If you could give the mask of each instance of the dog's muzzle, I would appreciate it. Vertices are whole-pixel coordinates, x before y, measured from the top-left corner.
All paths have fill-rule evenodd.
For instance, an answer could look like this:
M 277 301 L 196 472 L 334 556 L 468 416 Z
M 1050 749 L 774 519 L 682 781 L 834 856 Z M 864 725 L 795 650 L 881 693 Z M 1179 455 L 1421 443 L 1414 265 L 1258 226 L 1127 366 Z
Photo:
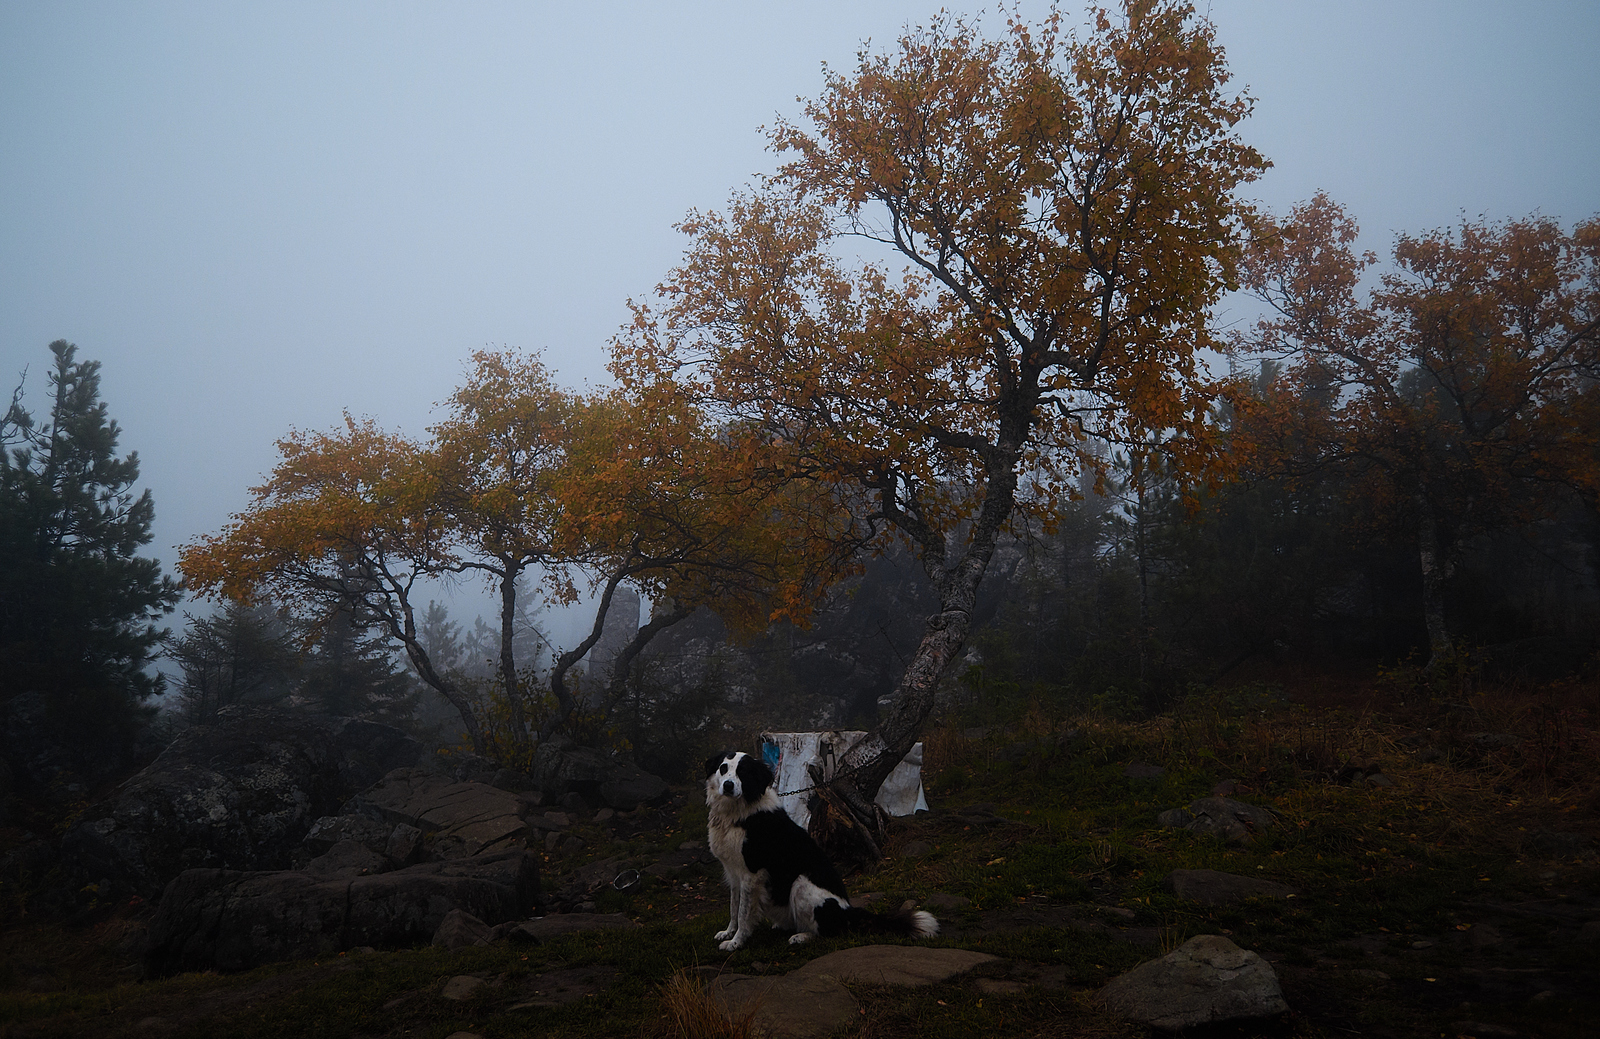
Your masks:
M 722 785 L 722 793 L 726 796 L 734 796 L 735 790 L 734 784 L 730 781 L 725 781 Z

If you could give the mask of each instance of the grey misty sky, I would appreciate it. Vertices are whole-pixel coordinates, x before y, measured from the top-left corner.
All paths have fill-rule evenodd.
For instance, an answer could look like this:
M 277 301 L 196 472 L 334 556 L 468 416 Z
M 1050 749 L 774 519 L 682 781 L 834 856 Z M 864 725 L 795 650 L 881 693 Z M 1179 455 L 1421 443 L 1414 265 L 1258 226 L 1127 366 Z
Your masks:
M 848 72 L 864 39 L 881 50 L 937 7 L 901 0 L 799 3 L 163 3 L 0 0 L 0 372 L 8 390 L 26 365 L 31 403 L 43 403 L 49 341 L 66 337 L 103 365 L 103 393 L 157 500 L 154 552 L 170 567 L 177 545 L 222 526 L 276 459 L 273 441 L 291 428 L 330 429 L 345 410 L 420 437 L 461 376 L 469 351 L 486 346 L 541 349 L 570 386 L 604 380 L 604 345 L 626 317 L 625 300 L 645 296 L 682 253 L 673 225 L 691 208 L 712 209 L 774 161 L 758 129 L 820 91 L 823 64 Z M 1258 102 L 1241 134 L 1277 164 L 1249 193 L 1279 213 L 1322 188 L 1350 207 L 1381 254 L 1397 232 L 1435 229 L 1467 216 L 1522 217 L 1536 210 L 1570 224 L 1600 211 L 1600 5 L 1588 0 L 1338 0 L 1214 0 L 1198 5 L 1215 23 L 1235 78 Z M 1067 25 L 1084 24 L 1082 8 L 1063 4 Z M 981 23 L 998 34 L 1005 19 L 991 8 Z M 1046 7 L 1023 2 L 1022 13 L 1037 21 Z

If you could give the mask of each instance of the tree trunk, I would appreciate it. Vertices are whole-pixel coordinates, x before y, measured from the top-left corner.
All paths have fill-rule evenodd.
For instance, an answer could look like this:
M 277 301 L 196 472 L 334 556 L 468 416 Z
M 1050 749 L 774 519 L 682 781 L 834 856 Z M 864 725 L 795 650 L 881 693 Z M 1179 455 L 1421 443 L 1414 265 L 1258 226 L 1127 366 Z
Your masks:
M 500 663 L 503 685 L 509 709 L 509 720 L 513 745 L 519 748 L 525 747 L 528 741 L 528 733 L 522 707 L 521 691 L 515 664 L 514 635 L 516 608 L 516 592 L 515 583 L 521 568 L 509 559 L 503 559 L 504 567 L 501 584 L 501 630 Z
M 403 640 L 409 658 L 423 680 L 442 695 L 456 708 L 474 748 L 475 754 L 484 755 L 487 750 L 486 740 L 470 703 L 450 681 L 437 673 L 426 653 L 416 638 Z
M 400 595 L 397 609 L 374 609 L 375 614 L 393 637 L 399 640 L 405 648 L 408 657 L 420 678 L 447 699 L 456 708 L 477 755 L 484 755 L 487 750 L 486 740 L 470 703 L 449 679 L 438 673 L 419 638 L 412 607 L 408 596 Z
M 576 702 L 566 687 L 565 676 L 601 638 L 606 617 L 617 586 L 630 574 L 626 571 L 613 574 L 608 580 L 603 590 L 591 633 L 575 647 L 558 655 L 551 672 L 551 690 L 557 702 L 557 713 L 543 729 L 539 737 L 541 741 L 564 728 L 576 708 Z
M 1425 671 L 1431 675 L 1453 655 L 1453 647 L 1445 618 L 1443 588 L 1453 568 L 1441 552 L 1435 516 L 1431 500 L 1424 486 L 1417 491 L 1419 557 L 1422 580 L 1423 611 L 1430 651 L 1430 656 Z
M 942 612 L 928 619 L 924 635 L 912 657 L 898 686 L 886 717 L 840 758 L 836 778 L 851 782 L 870 802 L 883 782 L 917 741 L 925 721 L 933 707 L 939 679 L 946 667 L 962 649 L 970 626 L 970 605 L 964 609 L 952 603 L 942 603 Z
M 837 761 L 834 785 L 850 784 L 860 797 L 849 799 L 854 807 L 871 804 L 883 782 L 915 744 L 934 705 L 939 678 L 963 648 L 971 626 L 978 587 L 984 577 L 1001 533 L 1014 506 L 1016 486 L 1013 458 L 998 450 L 988 467 L 990 478 L 986 494 L 965 548 L 954 567 L 934 576 L 940 593 L 940 612 L 927 620 L 924 634 L 902 675 L 886 717 Z M 861 817 L 861 824 L 871 826 L 871 819 Z M 925 569 L 936 570 L 925 558 Z
M 860 794 L 847 784 L 830 785 L 824 778 L 821 767 L 814 763 L 806 767 L 815 794 L 808 831 L 832 862 L 849 872 L 874 864 L 882 858 L 881 846 L 886 836 L 883 824 L 884 812 L 874 804 L 863 806 L 856 802 Z
M 1147 695 L 1147 660 L 1150 635 L 1148 577 L 1145 474 L 1142 454 L 1136 453 L 1132 460 L 1132 475 L 1136 489 L 1135 544 L 1139 590 L 1138 675 L 1138 692 L 1142 703 Z
M 619 653 L 613 664 L 607 690 L 606 704 L 608 711 L 620 702 L 626 690 L 627 677 L 635 660 L 657 634 L 687 618 L 693 612 L 693 608 L 675 605 L 669 610 L 665 610 L 659 615 L 652 613 L 651 619 L 642 627 Z

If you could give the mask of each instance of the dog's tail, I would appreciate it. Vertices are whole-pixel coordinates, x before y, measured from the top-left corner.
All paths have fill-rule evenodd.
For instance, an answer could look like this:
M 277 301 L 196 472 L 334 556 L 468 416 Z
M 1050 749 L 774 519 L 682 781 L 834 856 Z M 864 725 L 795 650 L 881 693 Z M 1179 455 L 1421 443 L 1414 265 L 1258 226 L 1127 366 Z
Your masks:
M 914 909 L 914 902 L 907 901 L 894 913 L 878 914 L 859 907 L 842 907 L 832 899 L 827 899 L 815 912 L 819 933 L 827 937 L 845 933 L 868 933 L 891 934 L 916 938 L 930 938 L 939 934 L 940 924 L 931 913 Z

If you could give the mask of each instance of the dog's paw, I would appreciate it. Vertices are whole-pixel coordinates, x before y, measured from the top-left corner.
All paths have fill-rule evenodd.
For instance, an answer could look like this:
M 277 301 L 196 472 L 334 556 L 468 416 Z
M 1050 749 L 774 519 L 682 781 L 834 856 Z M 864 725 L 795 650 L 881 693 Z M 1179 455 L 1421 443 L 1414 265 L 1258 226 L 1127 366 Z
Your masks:
M 815 936 L 811 932 L 801 931 L 789 937 L 789 944 L 802 944 L 809 941 Z
M 714 940 L 721 941 L 732 938 L 736 932 L 735 928 L 731 926 L 728 928 L 718 932 L 713 936 Z
M 730 952 L 736 951 L 743 947 L 744 943 L 741 939 L 734 937 L 720 943 L 719 948 L 721 951 Z

